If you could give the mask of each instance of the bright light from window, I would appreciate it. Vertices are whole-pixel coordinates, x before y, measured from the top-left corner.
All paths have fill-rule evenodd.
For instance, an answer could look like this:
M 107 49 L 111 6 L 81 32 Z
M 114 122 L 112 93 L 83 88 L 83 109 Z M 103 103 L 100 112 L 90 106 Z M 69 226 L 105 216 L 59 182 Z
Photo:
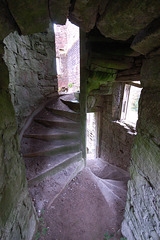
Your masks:
M 60 62 L 60 58 L 56 58 L 56 61 L 57 73 L 59 76 L 61 73 Z
M 137 87 L 130 85 L 125 84 L 124 94 L 122 108 L 121 117 L 121 121 L 123 121 L 133 126 L 136 126 L 136 123 L 138 119 L 138 103 L 140 96 L 142 88 Z

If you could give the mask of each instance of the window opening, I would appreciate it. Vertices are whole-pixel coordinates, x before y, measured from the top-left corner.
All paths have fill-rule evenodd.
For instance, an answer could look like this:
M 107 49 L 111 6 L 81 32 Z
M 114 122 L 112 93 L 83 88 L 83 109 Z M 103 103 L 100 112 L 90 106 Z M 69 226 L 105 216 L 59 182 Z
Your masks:
M 138 86 L 137 81 L 135 84 L 133 81 L 133 85 L 131 84 L 125 84 L 123 99 L 122 106 L 121 117 L 121 121 L 122 121 L 129 124 L 130 125 L 135 127 L 138 119 L 138 104 L 142 88 L 140 87 L 140 83 Z
M 79 27 L 73 24 L 68 20 L 67 20 L 65 25 L 58 25 L 54 24 L 55 39 L 56 53 L 56 65 L 57 69 L 58 85 L 58 91 L 61 92 L 72 93 L 80 90 L 80 48 L 79 31 Z

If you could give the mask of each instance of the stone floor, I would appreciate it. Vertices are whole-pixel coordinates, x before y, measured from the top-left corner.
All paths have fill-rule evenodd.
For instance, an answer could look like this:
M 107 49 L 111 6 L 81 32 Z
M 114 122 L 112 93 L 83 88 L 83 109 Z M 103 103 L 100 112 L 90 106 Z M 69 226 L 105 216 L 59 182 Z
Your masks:
M 96 240 L 111 239 L 120 240 L 122 237 L 120 229 L 125 207 L 127 183 L 129 179 L 128 173 L 121 169 L 111 165 L 99 159 L 91 159 L 87 161 L 87 166 L 64 188 L 62 188 L 61 192 L 55 196 L 54 189 L 56 180 L 57 186 L 62 185 L 66 179 L 60 175 L 54 176 L 54 181 L 46 183 L 45 188 L 39 188 L 37 192 L 32 192 L 32 196 L 35 200 L 36 207 L 38 205 L 37 201 L 41 201 L 44 196 L 46 200 L 45 204 L 39 215 L 40 216 L 39 229 L 36 234 L 34 239 L 46 240 Z M 104 237 L 104 233 L 110 236 L 114 233 L 114 237 L 110 238 Z

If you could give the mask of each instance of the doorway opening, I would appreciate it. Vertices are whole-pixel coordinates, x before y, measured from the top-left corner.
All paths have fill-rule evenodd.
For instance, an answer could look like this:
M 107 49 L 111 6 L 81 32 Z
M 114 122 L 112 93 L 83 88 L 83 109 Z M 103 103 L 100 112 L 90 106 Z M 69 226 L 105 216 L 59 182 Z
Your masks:
M 58 25 L 54 24 L 55 39 L 56 53 L 57 79 L 58 77 L 58 92 L 61 93 L 71 93 L 76 92 L 80 90 L 80 42 L 79 31 L 79 27 L 73 24 L 67 19 L 66 24 L 64 25 Z
M 99 148 L 99 136 L 98 125 L 99 113 L 95 112 L 91 112 L 93 113 L 87 113 L 87 144 L 87 159 L 95 158 L 99 157 L 99 152 L 98 154 Z

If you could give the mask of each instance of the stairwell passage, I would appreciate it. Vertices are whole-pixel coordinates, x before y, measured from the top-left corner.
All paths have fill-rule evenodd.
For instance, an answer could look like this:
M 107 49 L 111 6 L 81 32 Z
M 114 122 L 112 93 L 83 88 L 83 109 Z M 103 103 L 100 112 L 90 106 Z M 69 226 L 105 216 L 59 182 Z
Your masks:
M 52 199 L 53 201 L 64 188 L 77 174 L 84 166 L 84 162 L 82 158 L 80 136 L 80 124 L 79 103 L 72 102 L 73 95 L 66 95 L 62 96 L 59 96 L 50 101 L 34 118 L 28 129 L 24 133 L 21 144 L 21 147 L 26 167 L 26 175 L 28 182 L 30 192 L 33 197 L 37 210 L 40 211 L 47 204 L 49 204 L 47 194 L 52 193 Z M 34 193 L 38 191 L 42 193 L 40 197 Z M 50 188 L 46 187 L 50 183 Z M 45 189 L 45 191 L 39 191 L 41 189 Z M 71 110 L 71 108 L 77 110 L 75 111 Z M 35 195 L 38 197 L 35 200 Z

